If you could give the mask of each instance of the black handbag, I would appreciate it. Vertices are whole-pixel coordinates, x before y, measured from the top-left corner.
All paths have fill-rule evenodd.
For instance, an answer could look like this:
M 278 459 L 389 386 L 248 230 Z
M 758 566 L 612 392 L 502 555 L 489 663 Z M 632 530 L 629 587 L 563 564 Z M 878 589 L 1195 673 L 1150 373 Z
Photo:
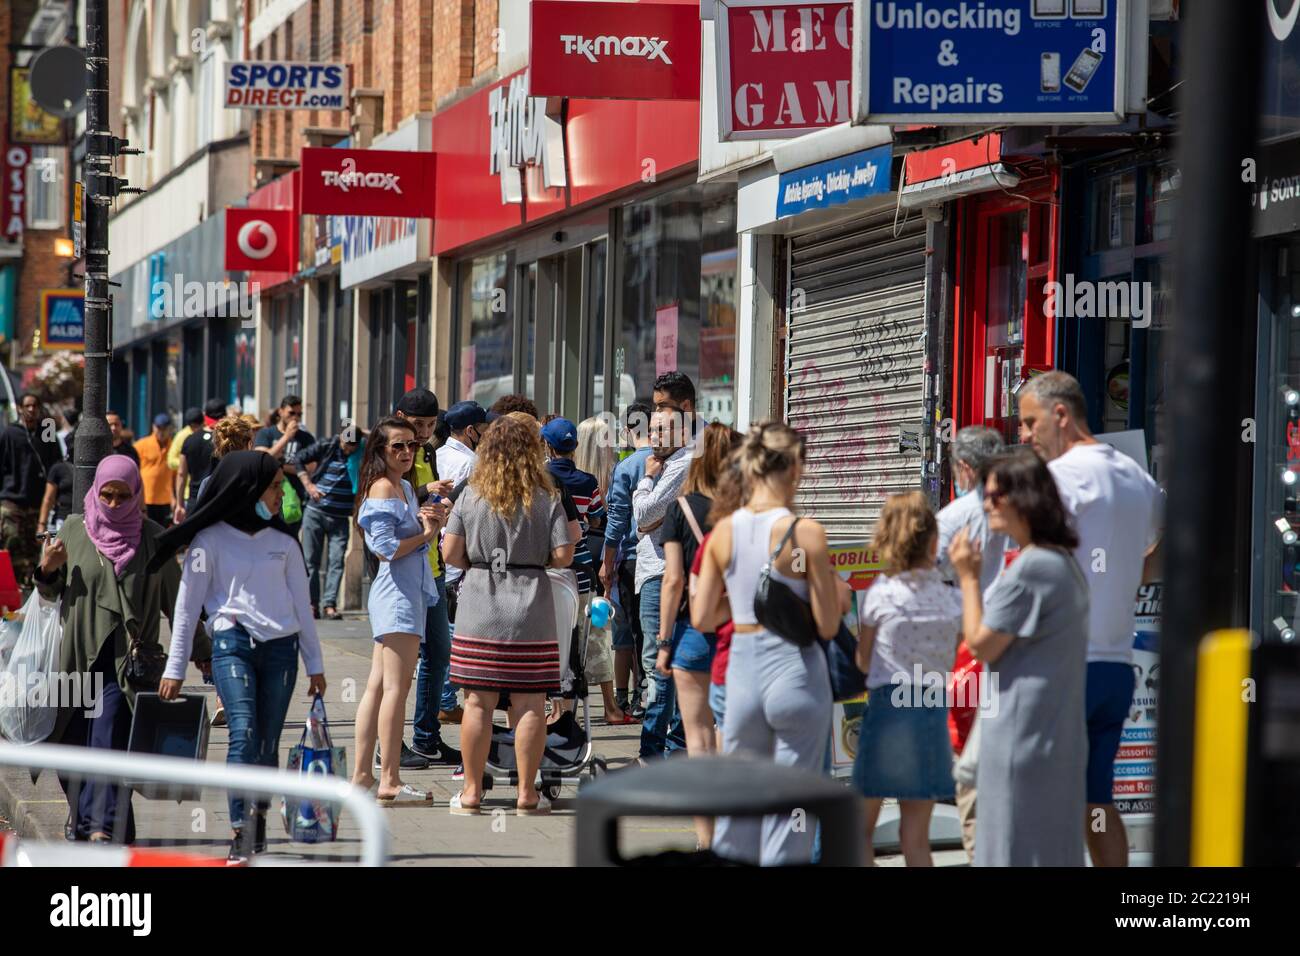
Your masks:
M 800 647 L 809 647 L 818 642 L 819 637 L 810 604 L 798 596 L 790 586 L 774 577 L 771 572 L 773 564 L 792 536 L 795 526 L 800 519 L 796 518 L 759 574 L 754 606 L 756 620 L 765 628 Z M 838 701 L 847 700 L 860 696 L 866 690 L 866 675 L 856 666 L 857 639 L 842 621 L 836 635 L 829 640 L 820 642 L 825 653 L 833 700 Z
M 98 557 L 101 565 L 117 587 L 122 617 L 122 627 L 128 638 L 128 647 L 125 662 L 124 678 L 129 686 L 138 691 L 157 691 L 167 664 L 168 656 L 159 643 L 145 643 L 141 638 L 137 628 L 130 627 L 131 615 L 130 603 L 112 566 L 106 563 L 101 553 Z
M 856 662 L 857 639 L 841 620 L 838 632 L 831 640 L 823 642 L 832 692 L 832 699 L 837 702 L 854 699 L 866 692 L 867 675 L 858 669 Z
M 156 691 L 162 680 L 168 658 L 159 643 L 144 643 L 137 634 L 131 634 L 126 658 L 125 679 L 132 688 L 139 691 Z
M 818 633 L 809 603 L 800 598 L 789 585 L 773 576 L 772 569 L 779 555 L 791 538 L 797 524 L 800 519 L 796 517 L 759 573 L 753 605 L 756 621 L 766 629 L 800 647 L 811 647 L 818 639 Z

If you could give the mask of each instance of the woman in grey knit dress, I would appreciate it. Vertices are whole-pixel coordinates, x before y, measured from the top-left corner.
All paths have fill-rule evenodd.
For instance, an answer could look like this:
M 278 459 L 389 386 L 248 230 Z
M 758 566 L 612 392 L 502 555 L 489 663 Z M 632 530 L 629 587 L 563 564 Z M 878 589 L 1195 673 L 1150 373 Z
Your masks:
M 1088 584 L 1072 553 L 1078 542 L 1047 466 L 1031 451 L 1022 448 L 995 459 L 987 479 L 984 503 L 990 530 L 1008 534 L 1020 548 L 1020 554 L 982 596 L 980 585 L 980 552 L 963 529 L 948 550 L 962 586 L 963 632 L 973 655 L 988 667 L 992 694 L 987 712 L 981 703 L 976 799 L 975 865 L 982 866 L 1082 866 L 1084 849 L 1085 775 L 1088 747 L 1085 720 L 1085 686 L 1089 601 Z
M 546 693 L 560 688 L 559 644 L 552 625 L 555 613 L 547 567 L 566 568 L 572 560 L 574 548 L 561 498 L 547 471 L 536 422 L 529 417 L 509 415 L 497 420 L 481 441 L 473 474 L 451 513 L 443 543 L 446 563 L 467 570 L 459 592 L 449 680 L 466 691 L 461 740 L 465 773 L 462 791 L 450 801 L 453 815 L 479 814 L 483 775 L 491 739 L 492 714 L 503 692 L 509 694 L 518 769 L 518 813 L 545 813 L 550 807 L 534 785 L 546 738 L 543 710 Z

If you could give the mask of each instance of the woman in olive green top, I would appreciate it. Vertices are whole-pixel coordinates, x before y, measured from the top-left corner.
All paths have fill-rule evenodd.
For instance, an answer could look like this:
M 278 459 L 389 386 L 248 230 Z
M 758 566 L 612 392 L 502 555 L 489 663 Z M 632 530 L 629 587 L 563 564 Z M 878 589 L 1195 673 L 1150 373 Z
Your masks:
M 138 633 L 143 645 L 159 645 L 160 614 L 172 614 L 182 574 L 176 561 L 166 561 L 159 573 L 151 575 L 146 570 L 163 528 L 143 516 L 141 480 L 137 466 L 126 456 L 111 455 L 101 461 L 85 501 L 85 514 L 69 516 L 55 539 L 48 541 L 34 579 L 42 597 L 61 600 L 62 639 L 60 670 L 66 674 L 80 674 L 81 686 L 91 688 L 96 700 L 62 700 L 52 742 L 126 751 L 137 689 L 125 680 L 129 630 Z M 117 804 L 118 786 L 90 781 L 76 787 L 60 776 L 70 806 L 69 835 L 78 840 L 109 843 L 119 831 L 129 843 L 135 839 L 134 819 L 128 796 L 124 822 Z M 191 660 L 206 661 L 212 656 L 207 635 L 197 635 Z

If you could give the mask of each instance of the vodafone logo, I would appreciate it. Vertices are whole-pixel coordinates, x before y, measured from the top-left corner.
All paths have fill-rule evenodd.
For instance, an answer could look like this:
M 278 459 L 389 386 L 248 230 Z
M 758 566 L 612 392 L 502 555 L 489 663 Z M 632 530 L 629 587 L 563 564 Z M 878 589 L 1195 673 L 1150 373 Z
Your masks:
M 239 229 L 236 236 L 236 244 L 240 252 L 250 259 L 257 260 L 265 259 L 274 253 L 277 245 L 276 233 L 266 220 L 254 219 L 243 224 Z
M 1297 19 L 1300 14 L 1300 0 L 1291 0 L 1289 10 L 1284 14 L 1279 14 L 1277 7 L 1278 0 L 1265 0 L 1268 19 L 1271 31 L 1278 41 L 1284 41 L 1289 38 L 1294 29 Z
M 580 35 L 561 35 L 560 39 L 564 45 L 565 54 L 582 56 L 593 63 L 598 62 L 598 56 L 629 56 L 653 60 L 657 59 L 671 66 L 672 61 L 667 54 L 668 39 L 657 37 L 635 36 L 622 37 L 607 35 L 591 38 Z

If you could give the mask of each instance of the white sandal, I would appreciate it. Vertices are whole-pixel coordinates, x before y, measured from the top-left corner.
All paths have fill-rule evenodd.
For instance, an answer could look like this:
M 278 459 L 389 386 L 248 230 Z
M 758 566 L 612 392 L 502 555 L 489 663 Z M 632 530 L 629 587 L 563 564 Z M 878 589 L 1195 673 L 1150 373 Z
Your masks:
M 552 803 L 548 797 L 543 793 L 539 793 L 539 799 L 537 804 L 532 807 L 516 807 L 517 815 L 524 816 L 532 816 L 549 815 L 552 810 Z
M 405 783 L 398 793 L 390 797 L 377 797 L 377 803 L 381 806 L 391 808 L 410 806 L 428 806 L 433 804 L 433 797 L 431 793 L 417 789 Z
M 467 807 L 462 804 L 463 791 L 457 793 L 451 798 L 449 806 L 451 815 L 469 816 L 482 814 L 480 806 Z

